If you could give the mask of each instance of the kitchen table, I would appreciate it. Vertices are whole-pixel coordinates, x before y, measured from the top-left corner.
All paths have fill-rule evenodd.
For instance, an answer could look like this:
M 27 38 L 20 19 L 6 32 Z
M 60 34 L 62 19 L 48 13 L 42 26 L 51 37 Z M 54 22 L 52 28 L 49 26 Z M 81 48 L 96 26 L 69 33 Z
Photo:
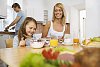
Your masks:
M 26 54 L 30 52 L 37 53 L 41 53 L 44 48 L 38 49 L 34 49 L 30 47 L 20 47 L 16 48 L 6 48 L 0 49 L 0 59 L 9 66 L 12 67 L 19 67 L 21 61 Z M 71 48 L 72 50 L 73 46 L 64 46 L 67 48 Z M 80 48 L 76 49 L 79 50 L 79 49 Z M 68 52 L 67 50 L 66 54 Z M 73 54 L 74 54 L 74 53 L 73 52 Z M 62 56 L 61 55 L 61 57 L 62 57 Z

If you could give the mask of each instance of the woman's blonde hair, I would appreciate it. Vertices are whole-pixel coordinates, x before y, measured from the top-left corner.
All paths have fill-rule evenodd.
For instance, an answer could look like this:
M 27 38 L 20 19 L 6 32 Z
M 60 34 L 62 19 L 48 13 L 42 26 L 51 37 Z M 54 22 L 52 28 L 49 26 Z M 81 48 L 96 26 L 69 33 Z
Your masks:
M 55 15 L 54 11 L 55 13 L 55 7 L 57 7 L 61 8 L 62 12 L 62 19 L 61 17 L 62 21 L 62 24 L 65 24 L 66 21 L 64 20 L 66 19 L 64 6 L 63 5 L 62 3 L 58 3 L 54 6 L 53 13 L 53 22 L 56 18 Z
M 26 25 L 31 21 L 33 21 L 33 24 L 34 22 L 37 28 L 37 22 L 34 18 L 30 17 L 26 17 L 20 28 L 18 32 L 18 40 L 20 41 L 23 36 L 25 40 L 26 39 L 25 35 L 27 35 L 26 32 Z

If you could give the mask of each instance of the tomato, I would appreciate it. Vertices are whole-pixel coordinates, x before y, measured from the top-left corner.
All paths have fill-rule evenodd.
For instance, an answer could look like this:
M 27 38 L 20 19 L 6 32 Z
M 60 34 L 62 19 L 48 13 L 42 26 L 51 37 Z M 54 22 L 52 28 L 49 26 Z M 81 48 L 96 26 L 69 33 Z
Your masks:
M 56 60 L 59 54 L 58 50 L 57 52 L 56 50 L 53 54 L 53 57 L 52 58 Z
M 51 59 L 56 60 L 59 54 L 59 52 L 58 51 L 52 52 L 52 51 L 51 47 L 47 52 L 45 49 L 42 51 L 42 55 L 47 59 L 50 59 L 53 60 Z
M 49 59 L 52 59 L 52 50 L 51 47 L 48 51 L 48 52 L 49 57 L 48 55 Z

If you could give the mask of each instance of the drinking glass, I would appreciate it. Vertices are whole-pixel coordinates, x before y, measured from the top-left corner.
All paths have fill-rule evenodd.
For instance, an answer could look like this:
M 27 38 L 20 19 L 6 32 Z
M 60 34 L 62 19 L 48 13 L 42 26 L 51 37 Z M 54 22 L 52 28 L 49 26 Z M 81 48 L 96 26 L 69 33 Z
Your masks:
M 50 42 L 50 47 L 57 47 L 58 45 L 58 39 L 51 39 Z
M 73 39 L 73 46 L 79 46 L 80 41 L 79 40 L 79 35 L 78 34 L 74 34 Z

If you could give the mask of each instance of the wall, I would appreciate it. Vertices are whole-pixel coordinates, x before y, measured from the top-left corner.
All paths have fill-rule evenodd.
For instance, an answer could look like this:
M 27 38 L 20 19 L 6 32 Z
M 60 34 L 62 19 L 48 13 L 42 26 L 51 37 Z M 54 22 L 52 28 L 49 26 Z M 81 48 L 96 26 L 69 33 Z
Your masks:
M 96 36 L 100 36 L 100 0 L 86 0 L 86 36 L 87 38 Z
M 70 29 L 72 37 L 79 36 L 79 12 L 76 8 L 72 7 L 71 8 L 70 12 L 71 10 L 70 15 L 70 28 L 71 30 Z
M 28 16 L 32 16 L 33 17 L 37 20 L 39 21 L 43 21 L 44 20 L 43 15 L 43 11 L 44 7 L 43 4 L 43 0 L 23 0 L 23 10 L 24 10 L 26 15 Z
M 0 17 L 2 17 L 6 18 L 7 16 L 7 0 L 0 0 Z

